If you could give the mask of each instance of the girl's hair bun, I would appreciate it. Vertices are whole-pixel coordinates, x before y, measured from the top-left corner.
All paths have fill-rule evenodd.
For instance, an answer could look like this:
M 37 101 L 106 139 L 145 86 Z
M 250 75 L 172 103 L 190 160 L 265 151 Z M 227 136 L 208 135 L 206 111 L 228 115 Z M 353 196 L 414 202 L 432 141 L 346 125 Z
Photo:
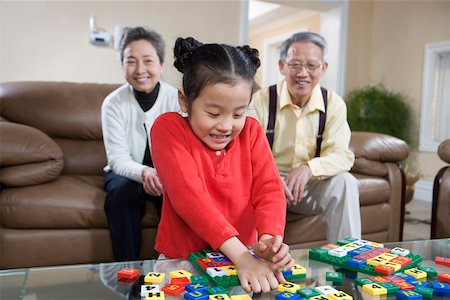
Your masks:
M 174 52 L 174 56 L 175 58 L 174 65 L 178 71 L 182 73 L 186 70 L 186 66 L 189 62 L 192 56 L 193 51 L 194 51 L 203 45 L 202 43 L 198 41 L 191 37 L 185 39 L 180 37 L 175 41 Z
M 259 52 L 258 50 L 247 45 L 243 46 L 238 46 L 237 48 L 247 56 L 254 67 L 254 71 L 256 72 L 256 71 L 261 64 L 259 57 Z

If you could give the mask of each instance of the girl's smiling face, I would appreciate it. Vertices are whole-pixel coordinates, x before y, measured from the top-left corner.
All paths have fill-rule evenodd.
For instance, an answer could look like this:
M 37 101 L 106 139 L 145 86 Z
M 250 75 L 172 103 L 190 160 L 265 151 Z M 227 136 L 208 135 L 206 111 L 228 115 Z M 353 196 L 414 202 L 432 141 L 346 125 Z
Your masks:
M 241 132 L 245 124 L 246 116 L 246 112 L 251 98 L 252 84 L 244 80 L 240 80 L 234 85 L 220 83 L 205 86 L 200 93 L 198 97 L 194 99 L 190 107 L 184 94 L 180 89 L 179 94 L 180 106 L 184 112 L 188 112 L 190 125 L 195 135 L 205 144 L 213 150 L 222 150 Z

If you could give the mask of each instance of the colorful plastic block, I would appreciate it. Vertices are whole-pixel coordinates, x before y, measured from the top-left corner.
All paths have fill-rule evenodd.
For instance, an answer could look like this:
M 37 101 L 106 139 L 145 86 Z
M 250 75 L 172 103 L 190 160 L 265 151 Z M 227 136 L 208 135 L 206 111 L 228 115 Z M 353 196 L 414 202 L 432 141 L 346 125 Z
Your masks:
M 375 296 L 382 295 L 386 295 L 387 293 L 387 289 L 382 286 L 381 285 L 376 283 L 371 283 L 373 284 L 367 284 L 362 286 L 363 290 L 364 291 L 370 294 Z
M 450 292 L 450 286 L 448 283 L 442 282 L 431 282 L 431 287 L 433 288 L 434 292 L 442 294 L 449 294 Z
M 140 293 L 141 297 L 145 297 L 147 292 L 156 292 L 160 291 L 160 286 L 158 285 L 142 285 L 141 287 L 141 291 Z
M 331 293 L 326 295 L 329 299 L 336 300 L 352 300 L 353 298 L 353 297 L 342 291 L 336 291 L 338 292 Z
M 303 288 L 305 289 L 301 289 L 297 290 L 297 292 L 301 297 L 309 299 L 307 298 L 309 298 L 320 295 L 320 293 L 314 289 L 310 288 Z
M 279 285 L 277 289 L 277 290 L 281 292 L 286 291 L 293 293 L 296 293 L 297 290 L 300 289 L 300 285 L 294 283 L 288 282 L 280 284 Z
M 417 292 L 406 290 L 400 290 L 396 292 L 396 297 L 401 299 L 410 300 L 420 300 L 422 299 L 422 295 L 418 294 Z
M 278 300 L 300 300 L 300 295 L 298 295 L 298 294 L 285 291 L 286 292 L 282 292 L 275 295 L 275 299 Z
M 437 280 L 441 282 L 445 282 L 450 284 L 450 273 L 442 273 L 437 275 Z
M 179 295 L 185 291 L 185 287 L 184 285 L 174 284 L 172 283 L 165 286 L 161 289 L 164 293 L 170 295 L 175 296 Z
M 189 284 L 192 282 L 186 277 L 173 277 L 175 278 L 171 278 L 171 283 L 175 284 L 184 285 Z
M 119 271 L 118 271 L 117 275 L 118 279 L 131 279 L 135 278 L 140 275 L 140 270 L 131 268 L 124 268 Z
M 163 291 L 160 291 L 156 292 L 150 292 L 146 293 L 145 299 L 148 300 L 163 300 L 165 299 Z
M 206 294 L 207 288 L 208 286 L 201 283 L 193 283 L 185 286 L 185 290 L 189 292 L 194 292 L 198 291 L 205 292 Z
M 432 298 L 433 296 L 433 292 L 434 292 L 432 288 L 430 288 L 422 286 L 415 286 L 414 291 L 419 294 L 422 295 L 423 298 Z
M 412 276 L 416 279 L 423 279 L 427 277 L 427 273 L 417 268 L 412 268 L 404 271 L 404 273 Z
M 337 290 L 331 286 L 327 285 L 323 285 L 325 286 L 319 286 L 315 287 L 316 290 L 323 295 L 329 295 L 327 294 L 338 292 L 338 290 Z
M 326 272 L 326 281 L 336 282 L 341 283 L 342 281 L 342 273 L 336 272 Z
M 165 277 L 165 273 L 153 272 L 148 272 L 144 278 L 144 283 L 159 283 L 163 282 L 163 281 Z
M 185 270 L 175 270 L 177 271 L 173 271 L 169 273 L 170 278 L 181 277 L 187 277 L 189 280 L 192 275 L 191 273 Z
M 360 286 L 362 286 L 368 284 L 377 283 L 371 279 L 367 278 L 357 278 L 355 281 L 356 284 Z
M 214 287 L 209 287 L 206 292 L 211 295 L 216 294 L 225 294 L 229 295 L 231 293 L 228 290 L 221 286 L 218 286 Z
M 252 298 L 247 294 L 243 294 L 241 295 L 233 295 L 231 296 L 231 300 L 252 300 Z
M 230 299 L 229 295 L 225 294 L 214 294 L 209 296 L 209 300 L 230 300 Z
M 427 274 L 428 279 L 429 277 L 433 277 L 437 275 L 437 271 L 432 267 L 426 266 L 418 266 L 419 269 L 427 273 Z
M 200 275 L 195 275 L 191 276 L 191 281 L 193 284 L 196 283 L 200 283 L 207 286 L 209 282 L 208 283 L 208 279 L 204 276 Z
M 185 292 L 184 295 L 184 299 L 189 300 L 207 300 L 209 299 L 209 295 L 205 292 L 196 291 L 194 292 Z
M 383 282 L 378 284 L 383 287 L 387 290 L 387 294 L 395 294 L 396 292 L 396 291 L 400 290 L 400 288 L 392 283 L 390 282 Z
M 450 258 L 443 257 L 437 256 L 436 255 L 435 262 L 437 264 L 443 265 L 447 266 L 450 266 Z

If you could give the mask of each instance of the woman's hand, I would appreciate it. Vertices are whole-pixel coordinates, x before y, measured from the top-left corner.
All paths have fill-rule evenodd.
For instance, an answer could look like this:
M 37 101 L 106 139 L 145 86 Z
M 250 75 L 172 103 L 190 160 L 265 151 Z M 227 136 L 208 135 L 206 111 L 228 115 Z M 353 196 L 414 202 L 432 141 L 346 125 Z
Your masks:
M 163 192 L 163 188 L 158 176 L 156 169 L 149 167 L 145 167 L 142 172 L 141 176 L 142 176 L 144 191 L 148 194 L 152 195 L 153 196 L 161 196 Z

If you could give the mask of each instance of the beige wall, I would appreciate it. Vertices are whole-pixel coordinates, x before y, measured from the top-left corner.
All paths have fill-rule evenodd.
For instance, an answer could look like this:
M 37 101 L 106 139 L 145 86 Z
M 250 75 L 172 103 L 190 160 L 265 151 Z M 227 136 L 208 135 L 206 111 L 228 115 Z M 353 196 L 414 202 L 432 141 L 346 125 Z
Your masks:
M 237 1 L 143 1 L 137 2 L 115 1 L 42 2 L 38 1 L 26 2 L 14 1 L 8 2 L 0 1 L 0 82 L 24 80 L 65 81 L 111 83 L 124 82 L 120 65 L 116 59 L 116 52 L 112 46 L 106 48 L 89 44 L 89 18 L 94 15 L 97 27 L 103 28 L 113 35 L 115 25 L 136 26 L 143 25 L 154 29 L 162 35 L 166 43 L 166 60 L 163 79 L 178 86 L 180 76 L 172 65 L 173 59 L 172 49 L 175 39 L 179 36 L 192 36 L 204 42 L 221 42 L 239 44 L 241 4 Z
M 417 141 L 419 132 L 422 85 L 424 49 L 426 44 L 450 40 L 450 1 L 428 1 L 375 1 L 369 2 L 351 1 L 349 8 L 349 23 L 346 92 L 356 88 L 371 84 L 383 83 L 387 88 L 403 94 L 409 99 L 413 113 L 415 125 L 414 130 Z M 422 180 L 432 181 L 437 172 L 444 164 L 434 153 L 420 153 L 412 153 L 412 157 L 417 157 L 417 162 L 423 175 Z M 413 151 L 417 152 L 417 145 Z
M 272 37 L 284 34 L 288 32 L 295 32 L 301 29 L 308 29 L 313 32 L 320 32 L 320 16 L 321 15 L 317 14 L 301 21 L 294 22 L 259 33 L 253 35 L 249 37 L 249 45 L 259 50 L 261 59 L 264 57 L 264 41 Z M 257 82 L 261 84 L 261 78 L 263 71 L 263 65 L 258 69 L 257 78 Z

